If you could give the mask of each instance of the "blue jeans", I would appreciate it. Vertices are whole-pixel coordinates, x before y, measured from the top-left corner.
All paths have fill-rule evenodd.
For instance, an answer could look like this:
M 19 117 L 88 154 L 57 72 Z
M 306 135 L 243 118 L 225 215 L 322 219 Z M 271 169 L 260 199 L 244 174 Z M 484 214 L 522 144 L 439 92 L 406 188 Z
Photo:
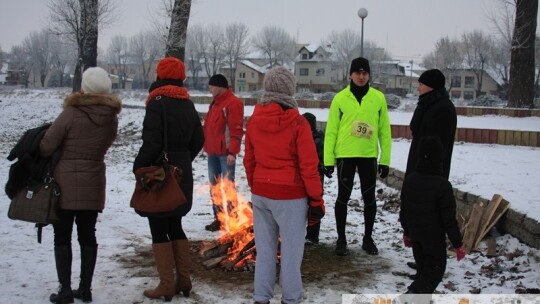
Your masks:
M 232 182 L 234 188 L 235 174 L 235 162 L 231 165 L 227 165 L 227 155 L 218 156 L 214 155 L 208 155 L 208 172 L 209 180 L 211 187 L 217 185 L 220 179 L 226 179 Z M 222 209 L 223 204 L 221 200 L 216 198 L 221 198 L 221 195 L 213 194 L 211 188 L 211 195 L 213 202 L 213 208 L 214 218 L 217 219 L 217 215 Z M 232 207 L 229 201 L 237 201 L 237 197 L 232 198 L 227 198 L 228 202 L 227 207 L 228 205 L 229 212 Z M 225 193 L 229 193 L 226 190 Z

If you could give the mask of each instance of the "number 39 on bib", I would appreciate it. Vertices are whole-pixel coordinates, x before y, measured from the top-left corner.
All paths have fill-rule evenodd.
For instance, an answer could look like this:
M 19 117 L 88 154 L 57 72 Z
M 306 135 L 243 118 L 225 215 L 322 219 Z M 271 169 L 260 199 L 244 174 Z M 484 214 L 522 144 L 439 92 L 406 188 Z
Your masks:
M 351 134 L 356 137 L 366 138 L 367 139 L 371 139 L 373 135 L 374 129 L 371 125 L 360 121 L 354 121 L 352 124 Z

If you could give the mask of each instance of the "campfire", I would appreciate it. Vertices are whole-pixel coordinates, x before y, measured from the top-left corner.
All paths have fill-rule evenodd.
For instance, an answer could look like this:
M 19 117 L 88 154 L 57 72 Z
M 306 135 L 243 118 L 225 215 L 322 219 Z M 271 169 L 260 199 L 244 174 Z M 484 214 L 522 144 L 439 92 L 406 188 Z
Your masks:
M 204 242 L 199 252 L 204 261 L 203 265 L 208 269 L 219 267 L 227 271 L 253 271 L 255 266 L 255 245 L 253 229 L 253 213 L 251 203 L 241 198 L 236 191 L 233 183 L 225 179 L 220 179 L 216 185 L 211 187 L 211 192 L 212 200 L 221 207 L 218 213 L 218 219 L 221 224 L 221 235 L 217 240 Z

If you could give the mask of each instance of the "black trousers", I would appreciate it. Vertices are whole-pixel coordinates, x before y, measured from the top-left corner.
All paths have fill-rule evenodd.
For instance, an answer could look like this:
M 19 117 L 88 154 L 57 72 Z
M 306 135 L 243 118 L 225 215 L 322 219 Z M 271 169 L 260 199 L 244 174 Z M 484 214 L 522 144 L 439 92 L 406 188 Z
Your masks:
M 86 246 L 93 246 L 97 245 L 95 230 L 98 214 L 98 210 L 60 210 L 59 213 L 60 222 L 53 225 L 54 233 L 54 246 L 71 246 L 72 231 L 74 222 L 77 224 L 77 231 L 78 241 L 81 247 Z
M 415 279 L 408 288 L 412 293 L 419 294 L 432 294 L 442 280 L 445 271 L 447 259 L 446 252 L 446 245 L 445 238 L 443 235 L 442 237 L 430 240 L 412 241 L 413 256 L 417 265 L 417 274 Z
M 185 232 L 183 230 L 181 221 L 182 217 L 181 216 L 159 217 L 152 217 L 148 217 L 148 218 L 152 240 L 152 244 L 163 243 L 183 239 L 187 239 Z
M 306 229 L 306 239 L 317 240 L 319 240 L 319 236 L 320 228 L 321 223 L 320 222 L 312 226 L 310 226 L 308 225 Z M 322 187 L 324 192 L 324 175 L 323 173 L 319 173 Z
M 335 205 L 335 212 L 336 226 L 338 237 L 338 241 L 346 241 L 345 230 L 347 215 L 347 204 L 350 198 L 353 189 L 355 172 L 358 172 L 362 196 L 364 204 L 365 238 L 371 238 L 375 221 L 376 211 L 376 201 L 375 196 L 376 180 L 377 162 L 376 158 L 338 158 L 336 162 L 338 181 L 338 196 Z

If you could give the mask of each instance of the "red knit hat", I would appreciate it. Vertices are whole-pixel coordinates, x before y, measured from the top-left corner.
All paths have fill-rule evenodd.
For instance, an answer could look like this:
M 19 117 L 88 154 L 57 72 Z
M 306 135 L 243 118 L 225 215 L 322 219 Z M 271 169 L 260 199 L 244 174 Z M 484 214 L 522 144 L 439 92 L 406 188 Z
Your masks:
M 160 60 L 156 69 L 158 79 L 167 79 L 182 80 L 186 80 L 185 67 L 184 63 L 180 60 L 174 57 L 167 57 Z

